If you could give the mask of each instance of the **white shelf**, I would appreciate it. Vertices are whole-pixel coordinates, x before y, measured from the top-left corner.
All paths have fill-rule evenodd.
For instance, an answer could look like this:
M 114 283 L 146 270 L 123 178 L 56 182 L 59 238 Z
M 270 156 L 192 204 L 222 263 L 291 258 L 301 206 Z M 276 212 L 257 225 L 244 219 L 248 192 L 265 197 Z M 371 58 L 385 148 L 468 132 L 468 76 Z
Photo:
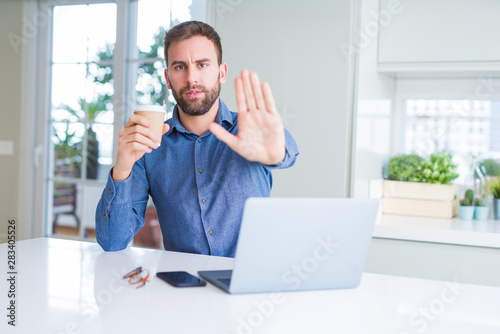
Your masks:
M 491 61 L 487 62 L 420 62 L 422 63 L 401 62 L 385 63 L 379 62 L 377 66 L 377 72 L 384 73 L 395 78 L 471 78 L 476 79 L 483 76 L 497 78 L 500 76 L 500 62 L 496 61 Z
M 384 238 L 428 242 L 442 243 L 484 247 L 500 248 L 500 221 L 496 220 L 478 221 L 474 220 L 470 221 L 464 221 L 457 218 L 449 219 L 426 218 L 409 216 L 389 215 L 382 215 L 375 227 L 373 236 L 379 238 Z

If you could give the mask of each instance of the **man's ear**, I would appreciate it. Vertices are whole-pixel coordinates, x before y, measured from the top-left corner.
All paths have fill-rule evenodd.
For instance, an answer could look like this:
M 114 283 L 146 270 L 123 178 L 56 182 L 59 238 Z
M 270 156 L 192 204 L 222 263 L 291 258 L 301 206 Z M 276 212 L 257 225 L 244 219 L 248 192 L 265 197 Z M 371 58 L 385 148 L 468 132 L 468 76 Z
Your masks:
M 170 81 L 169 78 L 168 73 L 168 69 L 165 69 L 164 72 L 165 77 L 168 90 L 169 89 L 171 89 Z
M 228 74 L 227 65 L 226 63 L 222 63 L 219 67 L 220 67 L 220 84 L 224 84 L 227 78 L 227 72 Z

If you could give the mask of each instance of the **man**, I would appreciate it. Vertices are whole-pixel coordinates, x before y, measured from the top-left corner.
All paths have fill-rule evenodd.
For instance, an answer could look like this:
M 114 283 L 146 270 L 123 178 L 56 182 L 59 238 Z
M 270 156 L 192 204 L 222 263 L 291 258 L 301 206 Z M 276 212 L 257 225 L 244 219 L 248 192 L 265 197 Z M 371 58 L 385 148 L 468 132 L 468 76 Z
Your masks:
M 119 144 L 116 164 L 112 169 L 96 211 L 96 231 L 98 243 L 106 250 L 119 250 L 124 249 L 144 223 L 145 208 L 150 194 L 156 207 L 163 237 L 165 250 L 234 257 L 244 203 L 247 198 L 269 196 L 272 185 L 271 169 L 291 167 L 299 152 L 292 137 L 284 128 L 276 109 L 270 88 L 267 83 L 260 83 L 256 74 L 244 70 L 235 82 L 238 113 L 230 112 L 219 98 L 220 88 L 227 78 L 227 65 L 222 62 L 222 50 L 219 36 L 208 24 L 192 21 L 179 24 L 165 34 L 164 49 L 167 68 L 165 72 L 167 87 L 171 89 L 177 103 L 172 116 L 164 125 L 161 147 L 156 144 L 157 138 L 151 133 L 149 120 L 133 114 L 119 135 Z

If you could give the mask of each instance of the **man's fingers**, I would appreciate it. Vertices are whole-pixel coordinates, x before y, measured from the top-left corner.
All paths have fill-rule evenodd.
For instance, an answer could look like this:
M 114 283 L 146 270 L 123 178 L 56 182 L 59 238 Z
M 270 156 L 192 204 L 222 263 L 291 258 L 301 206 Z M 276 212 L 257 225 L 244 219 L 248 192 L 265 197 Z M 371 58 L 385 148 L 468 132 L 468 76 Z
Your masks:
M 147 145 L 144 144 L 136 141 L 130 141 L 132 142 L 128 142 L 124 143 L 124 147 L 125 147 L 131 152 L 151 153 L 152 152 L 152 148 Z
M 152 125 L 151 121 L 144 117 L 139 115 L 133 114 L 129 117 L 129 118 L 125 126 L 122 130 L 122 131 L 126 131 L 130 129 L 140 132 L 149 137 L 150 137 L 154 136 L 150 129 Z M 146 131 L 141 131 L 139 130 L 143 129 Z M 158 138 L 154 139 L 158 141 Z
M 255 99 L 252 88 L 251 84 L 248 70 L 243 70 L 241 73 L 241 77 L 242 79 L 245 96 L 247 107 L 249 110 L 253 110 L 256 108 Z
M 120 143 L 138 142 L 152 148 L 157 148 L 158 146 L 157 142 L 158 140 L 151 130 L 140 125 L 137 125 L 121 130 L 119 139 Z
M 237 104 L 238 112 L 247 112 L 248 110 L 244 91 L 242 81 L 240 77 L 235 78 L 235 89 Z
M 228 131 L 218 124 L 214 122 L 209 125 L 209 129 L 216 137 L 217 138 L 226 144 L 234 151 L 236 151 L 236 150 L 238 139 L 236 136 L 228 132 Z
M 152 152 L 152 148 L 146 145 L 144 145 L 136 141 L 135 142 L 131 142 L 130 144 L 134 151 L 145 152 L 150 153 Z
M 125 180 L 129 175 L 134 163 L 146 153 L 150 153 L 159 146 L 157 142 L 159 138 L 154 135 L 151 130 L 151 122 L 145 118 L 137 115 L 131 115 L 128 120 L 126 126 L 119 133 L 119 139 L 118 152 L 115 166 L 113 169 L 113 180 Z M 164 124 L 163 128 L 164 132 L 163 133 L 167 132 L 169 129 L 168 125 Z
M 130 127 L 122 129 L 123 133 L 123 138 L 132 134 L 140 134 L 150 139 L 155 142 L 159 140 L 157 137 L 150 128 L 147 128 L 141 125 L 135 125 Z
M 262 111 L 265 111 L 266 106 L 265 105 L 260 82 L 257 73 L 253 72 L 251 73 L 250 74 L 250 79 L 253 92 L 254 95 L 257 108 Z
M 267 82 L 263 82 L 262 85 L 262 90 L 266 108 L 268 112 L 273 113 L 277 113 L 276 106 L 275 108 L 275 103 L 270 86 Z
M 151 122 L 146 118 L 138 115 L 132 114 L 129 118 L 127 123 L 125 126 L 125 128 L 130 127 L 136 125 L 141 125 L 147 128 L 151 127 Z
M 143 134 L 135 132 L 123 138 L 123 143 L 126 144 L 131 143 L 135 143 L 154 149 L 158 148 L 159 145 L 158 145 L 157 141 L 153 140 L 148 137 L 144 136 Z

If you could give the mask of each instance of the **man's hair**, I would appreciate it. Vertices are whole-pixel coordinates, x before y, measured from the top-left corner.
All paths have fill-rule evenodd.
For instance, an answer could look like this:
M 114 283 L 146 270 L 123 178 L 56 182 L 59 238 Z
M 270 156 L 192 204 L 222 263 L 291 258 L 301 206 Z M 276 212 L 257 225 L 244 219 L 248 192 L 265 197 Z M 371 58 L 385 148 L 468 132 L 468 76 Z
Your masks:
M 221 41 L 219 36 L 215 30 L 209 25 L 205 23 L 198 21 L 189 21 L 178 24 L 166 32 L 164 39 L 164 49 L 165 61 L 168 68 L 168 48 L 172 42 L 182 41 L 197 36 L 203 36 L 213 42 L 217 55 L 218 65 L 222 64 L 222 50 Z

